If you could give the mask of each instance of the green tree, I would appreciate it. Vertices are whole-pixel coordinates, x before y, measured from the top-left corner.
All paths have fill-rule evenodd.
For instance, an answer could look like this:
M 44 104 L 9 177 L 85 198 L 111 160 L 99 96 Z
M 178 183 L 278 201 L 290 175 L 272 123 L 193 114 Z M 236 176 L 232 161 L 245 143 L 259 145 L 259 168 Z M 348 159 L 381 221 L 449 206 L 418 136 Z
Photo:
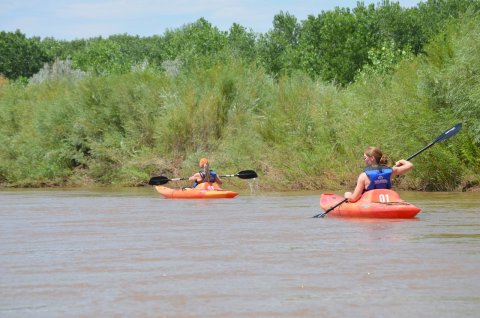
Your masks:
M 298 54 L 299 34 L 300 36 L 301 25 L 297 21 L 296 17 L 287 12 L 285 13 L 281 11 L 280 13 L 274 16 L 273 25 L 273 29 L 266 34 L 260 37 L 259 42 L 260 58 L 263 65 L 269 72 L 276 75 L 287 74 L 299 67 Z
M 402 8 L 398 3 L 386 0 L 380 3 L 377 8 L 373 4 L 366 6 L 360 1 L 354 9 L 336 7 L 333 11 L 322 12 L 318 17 L 310 16 L 304 22 L 300 39 L 301 68 L 314 77 L 319 77 L 324 80 L 347 84 L 353 81 L 356 73 L 366 64 L 371 62 L 372 52 L 384 49 L 387 42 L 390 49 L 390 43 L 395 43 L 394 51 L 403 48 L 409 49 L 416 43 L 415 21 L 413 12 Z
M 0 73 L 10 79 L 17 79 L 20 77 L 29 77 L 39 71 L 44 63 L 51 61 L 41 46 L 39 38 L 28 38 L 18 30 L 15 32 L 0 32 Z
M 227 36 L 228 42 L 228 47 L 230 51 L 234 57 L 243 58 L 249 61 L 254 61 L 257 55 L 256 48 L 256 37 L 253 32 L 249 32 L 242 26 L 236 23 L 234 23 L 231 27 Z
M 204 18 L 201 18 L 195 22 L 186 25 L 179 29 L 166 31 L 164 37 L 164 54 L 166 60 L 180 60 L 186 67 L 199 66 L 203 66 L 207 67 L 222 59 L 220 54 L 227 45 L 227 36 L 226 32 L 221 32 Z
M 424 40 L 423 43 L 430 39 L 440 32 L 450 18 L 457 18 L 467 12 L 476 13 L 480 11 L 480 0 L 427 0 L 419 3 L 416 10 L 417 12 L 417 26 L 421 31 Z
M 134 65 L 136 61 L 123 50 L 121 45 L 117 41 L 99 38 L 88 40 L 84 50 L 80 50 L 75 52 L 72 57 L 72 61 L 76 67 L 84 71 L 89 71 L 99 75 L 118 74 L 126 73 L 131 70 L 132 65 Z
M 376 48 L 378 49 L 385 46 L 384 43 L 395 43 L 395 49 L 409 48 L 414 51 L 415 54 L 418 54 L 425 43 L 426 39 L 423 35 L 418 23 L 420 22 L 417 18 L 417 14 L 416 9 L 408 9 L 402 8 L 398 2 L 393 2 L 386 0 L 384 0 L 376 9 L 371 19 L 374 26 Z
M 356 16 L 347 8 L 337 8 L 333 11 L 324 12 L 316 18 L 311 16 L 304 22 L 301 38 L 301 64 L 311 76 L 318 76 L 324 80 L 337 82 L 342 84 L 346 84 L 352 81 L 356 72 L 366 60 L 368 48 L 372 45 L 365 40 L 369 39 L 361 33 L 369 31 L 358 27 Z

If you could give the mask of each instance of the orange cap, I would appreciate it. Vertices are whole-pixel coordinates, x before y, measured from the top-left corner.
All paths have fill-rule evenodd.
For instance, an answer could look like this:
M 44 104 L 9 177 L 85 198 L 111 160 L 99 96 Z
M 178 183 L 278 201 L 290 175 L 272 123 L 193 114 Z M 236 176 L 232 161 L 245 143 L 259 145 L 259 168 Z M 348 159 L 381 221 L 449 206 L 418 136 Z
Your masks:
M 205 167 L 203 166 L 209 163 L 207 158 L 202 158 L 201 160 L 200 158 L 199 167 Z

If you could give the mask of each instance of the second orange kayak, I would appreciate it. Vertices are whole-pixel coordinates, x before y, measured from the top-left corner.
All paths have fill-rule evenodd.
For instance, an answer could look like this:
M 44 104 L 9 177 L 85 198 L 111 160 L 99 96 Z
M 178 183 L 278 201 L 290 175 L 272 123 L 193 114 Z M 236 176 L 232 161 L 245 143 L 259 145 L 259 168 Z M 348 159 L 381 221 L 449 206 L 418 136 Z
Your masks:
M 392 190 L 386 189 L 376 189 L 364 193 L 359 201 L 352 203 L 346 202 L 340 205 L 328 213 L 327 216 L 344 217 L 375 218 L 414 218 L 420 211 L 421 209 L 401 199 L 398 193 Z M 320 207 L 325 211 L 346 198 L 330 193 L 323 193 L 320 198 Z
M 221 188 L 217 183 L 201 183 L 194 188 L 174 189 L 159 185 L 155 186 L 155 189 L 166 198 L 177 199 L 207 199 L 230 198 L 235 198 L 238 194 L 237 192 L 225 190 Z

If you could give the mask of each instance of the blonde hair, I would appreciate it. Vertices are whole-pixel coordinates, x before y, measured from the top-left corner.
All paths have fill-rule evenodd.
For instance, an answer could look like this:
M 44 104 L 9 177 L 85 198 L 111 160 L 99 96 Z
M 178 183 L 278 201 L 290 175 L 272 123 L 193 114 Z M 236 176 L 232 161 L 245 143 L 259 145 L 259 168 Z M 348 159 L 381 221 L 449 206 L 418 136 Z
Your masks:
M 377 164 L 378 165 L 386 166 L 389 162 L 389 158 L 385 155 L 383 153 L 379 148 L 375 147 L 369 147 L 367 148 L 366 148 L 364 153 L 368 156 L 370 157 L 374 157 Z

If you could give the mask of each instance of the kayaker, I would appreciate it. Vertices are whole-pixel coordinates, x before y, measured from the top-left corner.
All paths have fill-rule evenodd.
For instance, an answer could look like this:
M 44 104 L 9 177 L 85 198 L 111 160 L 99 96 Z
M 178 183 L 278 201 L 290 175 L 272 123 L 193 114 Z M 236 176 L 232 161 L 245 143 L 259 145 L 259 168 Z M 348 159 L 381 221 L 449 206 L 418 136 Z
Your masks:
M 388 159 L 379 148 L 373 147 L 368 147 L 363 154 L 366 167 L 363 172 L 359 175 L 355 189 L 353 192 L 345 192 L 344 197 L 348 199 L 349 202 L 355 202 L 359 200 L 364 192 L 375 189 L 391 189 L 391 181 L 394 176 L 401 175 L 406 173 L 414 168 L 414 165 L 410 162 L 404 159 L 397 161 L 393 167 L 387 167 Z
M 215 182 L 219 184 L 223 183 L 219 176 L 217 175 L 215 171 L 210 169 L 209 164 L 209 162 L 207 158 L 202 158 L 199 162 L 199 166 L 201 170 L 190 177 L 189 176 L 189 180 L 191 180 L 195 182 L 192 184 L 192 188 L 194 188 L 199 184 L 205 182 Z

